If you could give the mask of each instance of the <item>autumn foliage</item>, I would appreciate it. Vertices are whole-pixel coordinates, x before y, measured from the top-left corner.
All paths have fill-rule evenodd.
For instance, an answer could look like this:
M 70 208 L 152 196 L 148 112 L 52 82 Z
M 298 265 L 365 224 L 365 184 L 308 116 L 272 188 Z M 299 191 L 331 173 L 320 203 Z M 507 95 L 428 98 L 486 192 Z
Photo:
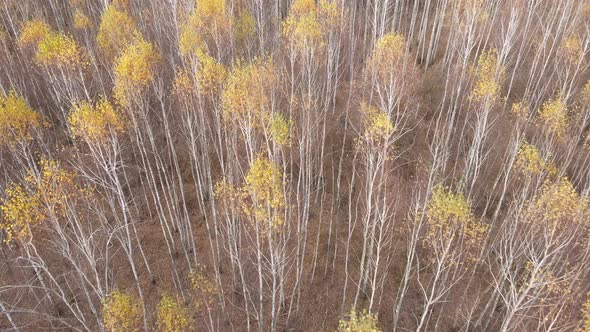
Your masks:
M 590 0 L 278 0 L 4 0 L 0 2 L 0 304 L 0 331 L 320 331 L 365 332 L 390 331 L 590 331 Z

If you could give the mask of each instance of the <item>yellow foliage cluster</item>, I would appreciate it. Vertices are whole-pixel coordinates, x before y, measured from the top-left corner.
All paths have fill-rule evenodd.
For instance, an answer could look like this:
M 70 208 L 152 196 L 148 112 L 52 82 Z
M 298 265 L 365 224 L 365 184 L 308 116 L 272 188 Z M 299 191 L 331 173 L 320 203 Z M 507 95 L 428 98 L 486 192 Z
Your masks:
M 150 43 L 141 38 L 137 38 L 134 42 L 130 44 L 126 47 L 121 55 L 116 61 L 114 70 L 115 70 L 116 79 L 138 86 L 145 86 L 152 80 L 153 74 L 153 70 L 158 63 L 160 58 L 157 49 Z
M 364 125 L 365 127 L 363 137 L 368 143 L 373 144 L 382 143 L 388 140 L 394 131 L 394 126 L 389 116 L 383 111 L 373 106 L 363 104 L 361 107 L 361 112 L 364 117 Z
M 225 0 L 197 0 L 197 7 L 196 11 L 198 12 L 199 16 L 205 19 L 213 19 L 220 18 L 226 14 Z
M 38 177 L 33 171 L 29 171 L 24 184 L 10 184 L 5 191 L 6 197 L 0 201 L 0 207 L 3 217 L 0 223 L 0 228 L 6 232 L 5 242 L 8 243 L 16 239 L 26 239 L 30 234 L 30 228 L 39 224 L 50 217 L 58 217 L 65 213 L 68 199 L 72 197 L 78 189 L 75 184 L 75 173 L 63 170 L 56 160 L 41 159 L 40 164 L 41 171 Z
M 90 29 L 94 26 L 90 18 L 79 9 L 74 10 L 74 15 L 73 19 L 74 23 L 74 28 L 81 30 L 85 30 Z
M 222 106 L 225 120 L 236 119 L 249 122 L 250 126 L 255 127 L 259 127 L 268 121 L 269 115 L 270 100 L 268 93 L 276 84 L 278 77 L 275 71 L 272 58 L 268 58 L 267 60 L 257 59 L 252 62 L 245 65 L 239 62 L 233 67 L 222 94 Z
M 233 22 L 232 18 L 226 7 L 225 0 L 198 0 L 196 9 L 194 15 L 196 15 L 203 34 L 216 33 L 223 33 L 231 30 Z
M 243 191 L 235 186 L 231 183 L 225 178 L 223 178 L 215 184 L 214 192 L 216 197 L 218 198 L 227 205 L 232 206 L 237 202 L 241 202 L 243 195 Z
M 193 55 L 196 51 L 204 46 L 203 37 L 213 33 L 218 33 L 228 31 L 232 25 L 232 18 L 226 9 L 225 0 L 198 0 L 196 9 L 181 26 L 179 40 L 179 48 L 181 55 L 186 56 Z
M 575 223 L 585 222 L 589 216 L 588 213 L 588 199 L 580 196 L 567 178 L 563 178 L 556 182 L 552 182 L 546 181 L 542 188 L 540 193 L 534 198 L 528 206 L 526 221 L 543 229 L 548 229 L 556 231 L 560 231 L 565 229 Z
M 568 122 L 567 112 L 568 112 L 566 103 L 563 95 L 559 94 L 557 98 L 548 100 L 543 105 L 538 115 L 538 121 L 549 133 L 561 138 L 565 133 L 567 128 Z
M 102 98 L 93 105 L 88 102 L 79 103 L 74 105 L 68 117 L 68 124 L 71 130 L 72 136 L 81 138 L 89 142 L 100 143 L 106 141 L 111 134 L 115 134 L 123 132 L 125 127 L 124 122 L 120 114 L 108 100 Z
M 234 34 L 235 38 L 238 43 L 244 43 L 248 40 L 254 37 L 256 30 L 256 23 L 254 18 L 251 13 L 247 10 L 242 10 L 238 16 L 235 25 L 234 30 Z
M 135 331 L 139 329 L 141 317 L 141 312 L 137 300 L 132 296 L 130 294 L 115 290 L 102 300 L 102 313 L 103 323 L 107 331 L 117 332 L 130 331 Z
M 40 178 L 36 182 L 36 193 L 51 215 L 58 216 L 63 215 L 66 211 L 68 199 L 75 198 L 77 194 L 82 193 L 82 189 L 77 186 L 75 182 L 76 174 L 77 173 L 63 169 L 58 161 L 44 158 L 40 160 Z M 25 180 L 32 185 L 35 178 L 31 173 Z
M 102 16 L 97 37 L 98 48 L 110 59 L 115 58 L 130 43 L 134 41 L 134 40 L 139 34 L 134 21 L 126 11 L 121 10 L 119 5 L 114 4 L 110 4 Z
M 19 141 L 30 141 L 34 130 L 46 126 L 40 114 L 31 109 L 23 98 L 19 96 L 12 89 L 6 97 L 0 96 L 0 145 L 12 146 Z
M 174 90 L 179 96 L 187 96 L 194 92 L 198 92 L 204 95 L 218 96 L 222 90 L 225 82 L 229 74 L 225 66 L 217 61 L 207 53 L 204 49 L 200 48 L 194 52 L 197 63 L 197 70 L 195 74 L 185 70 L 180 70 L 175 77 Z
M 549 161 L 543 158 L 538 150 L 534 145 L 524 142 L 518 150 L 515 163 L 515 167 L 521 172 L 525 175 L 537 175 L 546 172 L 552 175 L 556 174 L 557 170 L 555 166 Z
M 302 16 L 307 14 L 316 10 L 316 4 L 315 0 L 297 0 L 293 2 L 290 10 L 293 15 L 298 16 Z
M 270 130 L 270 135 L 273 141 L 277 144 L 281 146 L 290 146 L 291 142 L 291 138 L 290 131 L 292 126 L 291 121 L 286 119 L 283 115 L 279 113 L 275 113 L 272 117 L 270 123 L 269 132 Z
M 566 62 L 570 64 L 574 64 L 581 60 L 584 56 L 584 52 L 580 38 L 575 34 L 573 34 L 568 36 L 563 39 L 559 49 L 559 53 L 564 57 Z
M 251 203 L 246 203 L 244 207 L 246 214 L 255 217 L 256 220 L 268 220 L 270 228 L 277 228 L 283 224 L 283 220 L 278 216 L 271 213 L 271 210 L 279 209 L 285 207 L 285 199 L 282 186 L 282 173 L 278 166 L 271 161 L 263 157 L 259 156 L 253 162 L 245 178 L 246 182 L 244 189 L 244 193 L 251 201 Z
M 246 216 L 250 217 L 255 222 L 267 222 L 263 226 L 267 232 L 278 229 L 283 223 L 282 219 L 276 211 L 282 209 L 286 206 L 286 201 L 283 190 L 282 172 L 275 163 L 262 156 L 258 156 L 252 163 L 248 172 L 245 178 L 245 184 L 240 188 L 236 188 L 231 184 L 224 180 L 217 183 L 215 187 L 215 195 L 227 203 L 231 204 L 238 203 Z
M 523 103 L 521 102 L 517 102 L 512 105 L 510 113 L 513 115 L 516 120 L 522 121 L 526 121 L 529 117 L 530 112 L 529 108 Z
M 498 63 L 497 51 L 493 49 L 481 54 L 478 59 L 477 65 L 474 69 L 475 81 L 475 85 L 471 94 L 471 98 L 475 101 L 481 102 L 484 101 L 495 101 L 499 98 L 502 80 L 503 82 L 505 75 L 505 68 Z
M 18 43 L 20 47 L 25 47 L 32 46 L 36 47 L 40 41 L 44 39 L 52 30 L 50 26 L 44 21 L 40 19 L 31 19 L 33 20 L 26 21 L 21 28 L 19 36 Z
M 158 320 L 157 323 L 160 331 L 165 332 L 177 332 L 186 331 L 189 325 L 189 319 L 190 315 L 186 307 L 183 306 L 180 298 L 171 296 L 164 294 L 157 307 L 157 316 Z
M 179 51 L 182 56 L 187 57 L 193 55 L 197 50 L 201 49 L 204 45 L 204 41 L 201 35 L 201 23 L 200 18 L 197 14 L 193 14 L 189 16 L 186 22 L 184 22 L 180 28 L 179 41 Z
M 284 37 L 298 50 L 304 50 L 315 47 L 320 47 L 324 45 L 322 28 L 317 18 L 316 14 L 312 12 L 297 19 L 291 16 L 287 17 L 282 24 Z
M 399 34 L 389 33 L 384 36 L 377 41 L 372 54 L 368 60 L 368 70 L 382 82 L 387 82 L 390 78 L 393 71 L 398 71 L 404 60 L 404 56 L 406 48 L 406 41 L 403 35 Z
M 196 54 L 198 61 L 197 80 L 199 89 L 202 94 L 206 94 L 217 95 L 222 90 L 224 82 L 225 82 L 228 76 L 228 72 L 225 66 L 217 61 L 203 50 L 201 49 L 196 51 Z
M 190 280 L 193 291 L 197 294 L 197 301 L 195 305 L 197 309 L 204 305 L 211 305 L 214 299 L 214 295 L 217 294 L 218 290 L 217 285 L 206 276 L 204 271 L 202 268 L 200 271 L 191 273 L 190 276 Z
M 15 184 L 10 184 L 5 190 L 6 198 L 1 201 L 0 209 L 3 217 L 0 221 L 0 229 L 4 231 L 5 235 L 4 243 L 9 243 L 16 239 L 26 239 L 30 234 L 30 226 L 34 226 L 40 222 L 43 216 L 39 213 L 40 209 L 39 202 L 36 196 L 29 193 L 26 189 L 19 185 Z
M 282 173 L 278 167 L 271 161 L 264 157 L 258 156 L 253 162 L 245 178 L 246 182 L 246 190 L 253 199 L 260 202 L 268 203 L 268 205 L 274 208 L 284 206 L 284 201 L 282 187 Z
M 442 240 L 445 241 L 451 239 L 456 236 L 464 238 L 466 242 L 472 245 L 476 245 L 481 240 L 485 234 L 487 227 L 477 221 L 471 210 L 469 203 L 463 195 L 459 193 L 453 193 L 448 189 L 438 185 L 434 187 L 426 212 L 426 220 L 429 227 L 426 237 L 427 242 L 432 244 Z
M 155 46 L 138 36 L 131 44 L 127 45 L 121 54 L 116 60 L 114 69 L 115 75 L 115 82 L 114 93 L 115 97 L 120 104 L 124 106 L 129 106 L 129 94 L 137 89 L 141 89 L 148 85 L 153 78 L 155 68 L 160 63 L 160 56 L 158 51 Z
M 587 296 L 588 298 L 584 304 L 582 309 L 583 319 L 583 326 L 581 330 L 581 332 L 590 332 L 590 292 Z
M 53 66 L 69 68 L 78 68 L 87 64 L 86 56 L 82 49 L 72 37 L 61 33 L 50 32 L 46 37 L 39 42 L 35 59 L 37 63 L 49 66 Z
M 85 53 L 75 40 L 71 36 L 53 31 L 47 23 L 41 20 L 35 19 L 23 23 L 19 37 L 19 45 L 22 47 L 34 46 L 36 49 L 35 61 L 39 64 L 49 66 L 77 68 L 86 64 L 87 62 Z
M 332 1 L 322 0 L 317 4 L 314 0 L 295 0 L 292 5 L 288 16 L 282 23 L 282 32 L 291 46 L 299 50 L 306 50 L 321 47 L 325 44 L 327 34 L 335 29 L 338 25 L 339 12 L 336 3 Z
M 348 320 L 340 320 L 338 330 L 338 332 L 380 332 L 381 330 L 378 326 L 378 321 L 377 316 L 370 313 L 364 310 L 359 313 L 356 312 L 356 310 L 352 309 L 348 316 Z

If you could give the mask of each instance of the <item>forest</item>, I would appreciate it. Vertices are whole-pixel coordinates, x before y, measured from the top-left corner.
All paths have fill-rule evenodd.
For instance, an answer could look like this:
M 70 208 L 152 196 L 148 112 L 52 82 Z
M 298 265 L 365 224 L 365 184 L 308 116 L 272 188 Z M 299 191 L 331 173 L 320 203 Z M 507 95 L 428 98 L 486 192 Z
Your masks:
M 0 5 L 0 331 L 146 331 L 349 332 L 590 331 L 590 0 L 1 0 Z

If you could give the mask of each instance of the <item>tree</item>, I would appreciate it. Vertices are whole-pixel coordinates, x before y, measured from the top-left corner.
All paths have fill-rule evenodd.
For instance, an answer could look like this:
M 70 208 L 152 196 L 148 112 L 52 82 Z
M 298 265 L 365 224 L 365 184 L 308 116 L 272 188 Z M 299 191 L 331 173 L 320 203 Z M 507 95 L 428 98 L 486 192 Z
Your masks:
M 50 26 L 44 21 L 40 19 L 34 19 L 25 22 L 21 28 L 18 42 L 20 47 L 25 47 L 32 46 L 36 47 L 52 30 Z
M 31 229 L 42 222 L 58 218 L 66 213 L 68 200 L 76 195 L 77 187 L 75 183 L 75 173 L 63 170 L 58 161 L 47 159 L 42 159 L 39 166 L 39 170 L 30 170 L 25 178 L 25 184 L 11 184 L 5 191 L 6 196 L 0 207 L 3 217 L 3 221 L 0 227 L 6 234 L 5 242 L 10 242 L 14 239 L 19 240 L 30 241 Z
M 539 151 L 534 145 L 530 144 L 525 141 L 519 149 L 516 156 L 516 160 L 514 165 L 517 170 L 527 178 L 536 175 L 547 173 L 551 175 L 555 175 L 557 171 L 556 167 L 553 164 L 548 158 L 544 158 Z
M 555 99 L 551 99 L 545 102 L 538 114 L 538 122 L 543 128 L 548 135 L 553 135 L 557 138 L 562 138 L 565 133 L 568 123 L 567 113 L 568 111 L 563 95 L 559 94 Z
M 212 312 L 214 309 L 213 305 L 216 301 L 215 297 L 220 297 L 219 287 L 214 280 L 212 280 L 207 276 L 203 267 L 201 268 L 190 274 L 189 277 L 192 290 L 194 293 L 194 301 L 193 299 L 194 308 L 198 311 L 204 308 L 207 310 L 207 315 L 209 320 L 210 328 L 214 327 Z
M 107 330 L 112 332 L 123 331 L 133 331 L 139 329 L 141 318 L 141 310 L 134 300 L 133 296 L 128 293 L 115 290 L 102 300 L 102 313 L 104 325 Z
M 158 305 L 158 326 L 162 332 L 173 332 L 186 331 L 189 326 L 189 312 L 183 305 L 179 298 L 175 298 L 165 294 L 162 297 Z
M 58 33 L 50 32 L 38 43 L 37 47 L 38 49 L 35 57 L 35 61 L 40 64 L 47 66 L 52 66 L 68 68 L 78 68 L 86 64 L 85 55 L 79 46 L 72 37 Z
M 230 121 L 237 120 L 241 124 L 254 128 L 263 126 L 268 120 L 270 111 L 271 101 L 268 91 L 276 84 L 277 80 L 273 65 L 272 58 L 264 59 L 256 59 L 250 63 L 239 62 L 234 65 L 225 85 L 222 98 L 222 107 L 226 121 Z
M 121 115 L 109 101 L 103 98 L 93 105 L 87 102 L 80 103 L 74 106 L 68 118 L 68 123 L 73 137 L 81 138 L 89 142 L 94 142 L 98 143 L 103 142 L 111 135 L 123 132 L 125 128 L 125 123 Z
M 271 290 L 270 294 L 271 300 L 271 330 L 277 330 L 279 315 L 279 308 L 284 305 L 285 266 L 287 259 L 284 247 L 284 239 L 281 235 L 282 231 L 286 229 L 283 210 L 286 206 L 286 199 L 282 181 L 283 179 L 280 169 L 271 161 L 259 155 L 252 163 L 248 172 L 245 177 L 245 183 L 243 187 L 243 209 L 246 216 L 253 224 L 255 237 L 256 255 L 256 267 L 258 271 L 258 290 L 259 294 L 258 305 L 258 312 L 259 330 L 263 330 L 265 318 L 263 290 L 266 286 L 264 281 L 267 268 L 271 279 Z M 263 253 L 264 249 L 263 241 L 267 242 L 268 253 Z M 265 260 L 269 260 L 269 267 L 265 268 Z
M 14 146 L 19 142 L 28 142 L 32 140 L 36 131 L 48 125 L 47 121 L 40 114 L 29 107 L 26 101 L 12 89 L 7 96 L 0 96 L 0 145 L 9 146 Z
M 349 313 L 347 320 L 341 320 L 339 323 L 338 332 L 377 332 L 381 331 L 377 324 L 377 317 L 369 313 L 365 310 L 358 313 L 353 309 Z
M 355 307 L 359 299 L 359 294 L 364 293 L 369 299 L 368 310 L 371 311 L 375 302 L 380 302 L 378 291 L 382 290 L 386 268 L 389 259 L 387 253 L 391 239 L 390 234 L 395 222 L 392 216 L 392 208 L 391 197 L 386 187 L 389 179 L 387 169 L 388 163 L 395 159 L 392 152 L 396 134 L 396 129 L 388 114 L 381 110 L 363 103 L 360 110 L 363 121 L 362 130 L 357 140 L 356 154 L 359 159 L 359 185 L 363 194 L 359 195 L 357 209 L 361 206 L 364 210 L 361 215 L 362 235 L 363 243 L 360 258 L 360 271 L 354 303 Z M 349 230 L 349 240 L 355 230 L 353 225 Z
M 505 331 L 524 323 L 526 315 L 543 315 L 547 307 L 559 305 L 552 301 L 563 300 L 579 280 L 579 265 L 561 264 L 566 261 L 586 262 L 587 256 L 580 245 L 580 239 L 587 237 L 579 232 L 587 226 L 582 224 L 588 212 L 588 199 L 580 196 L 569 181 L 564 178 L 554 181 L 546 181 L 538 193 L 517 208 L 522 210 L 513 215 L 512 225 L 517 224 L 520 228 L 511 228 L 512 234 L 506 234 L 502 242 L 507 241 L 500 249 L 506 253 L 499 256 L 503 265 L 496 280 L 496 291 L 500 293 L 506 307 L 501 329 Z M 558 313 L 550 317 L 553 325 L 561 324 L 562 314 Z
M 113 92 L 116 99 L 123 107 L 130 107 L 136 95 L 142 91 L 154 78 L 154 71 L 160 60 L 159 54 L 156 48 L 150 43 L 146 41 L 141 37 L 137 37 L 131 44 L 127 45 L 115 62 L 114 70 L 115 76 L 115 84 Z
M 114 59 L 126 48 L 128 44 L 132 43 L 139 33 L 133 20 L 125 9 L 125 7 L 112 3 L 114 4 L 109 5 L 102 15 L 97 37 L 97 43 L 100 50 L 106 55 L 107 59 Z
M 353 330 L 569 331 L 584 327 L 590 270 L 588 199 L 590 192 L 590 110 L 588 0 L 549 1 L 455 0 L 376 0 L 354 1 L 332 0 L 2 0 L 0 7 L 0 125 L 0 321 L 10 330 L 231 330 L 273 331 L 285 330 Z
M 179 50 L 181 55 L 190 59 L 194 55 L 196 51 L 207 45 L 211 48 L 217 51 L 218 56 L 224 52 L 222 42 L 232 30 L 233 19 L 226 5 L 225 0 L 202 0 L 196 2 L 196 8 L 188 17 L 180 27 L 179 42 Z
M 472 141 L 469 147 L 468 157 L 466 161 L 463 183 L 468 190 L 467 195 L 471 198 L 475 184 L 479 176 L 486 150 L 485 141 L 489 123 L 489 117 L 493 107 L 499 103 L 502 84 L 505 78 L 505 69 L 496 49 L 492 49 L 481 53 L 477 60 L 477 65 L 472 69 L 475 82 L 469 98 L 472 105 L 468 106 L 475 108 L 476 112 L 475 128 Z
M 487 103 L 493 103 L 497 102 L 500 95 L 502 82 L 505 78 L 505 70 L 499 62 L 497 50 L 493 49 L 482 53 L 478 58 L 477 65 L 473 68 L 475 83 L 470 97 L 473 101 Z
M 257 157 L 252 164 L 245 178 L 244 193 L 248 199 L 245 203 L 244 208 L 245 213 L 252 218 L 253 221 L 258 222 L 262 221 L 266 223 L 263 228 L 270 231 L 281 226 L 285 222 L 273 214 L 272 210 L 285 208 L 285 202 L 282 185 L 282 175 L 280 169 L 270 161 L 262 157 Z
M 425 213 L 425 233 L 423 239 L 424 243 L 429 249 L 430 262 L 433 273 L 426 284 L 419 280 L 422 291 L 424 304 L 418 325 L 417 330 L 427 329 L 429 318 L 432 313 L 432 306 L 443 301 L 453 287 L 457 285 L 476 257 L 475 253 L 482 242 L 487 230 L 487 226 L 478 222 L 473 215 L 468 200 L 460 193 L 454 192 L 447 188 L 438 185 L 433 188 Z
M 94 25 L 90 18 L 79 9 L 75 9 L 74 14 L 74 26 L 76 29 L 83 30 L 88 30 L 94 27 Z

